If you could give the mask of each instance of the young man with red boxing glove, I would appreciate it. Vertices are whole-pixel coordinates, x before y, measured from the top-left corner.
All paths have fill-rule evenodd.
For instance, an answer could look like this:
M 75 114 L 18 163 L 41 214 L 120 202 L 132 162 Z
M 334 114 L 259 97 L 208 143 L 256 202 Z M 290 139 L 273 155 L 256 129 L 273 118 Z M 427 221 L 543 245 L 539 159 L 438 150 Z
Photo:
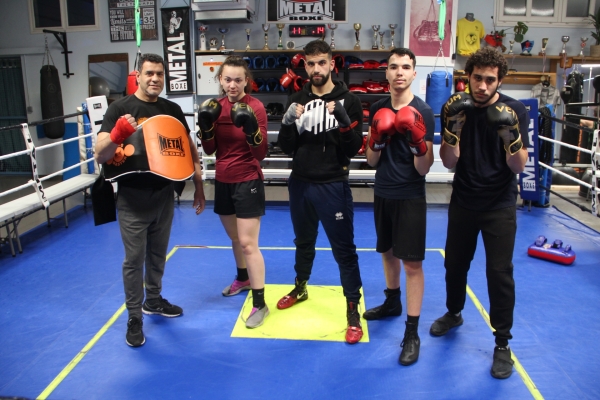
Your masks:
M 515 287 L 512 261 L 516 232 L 517 174 L 524 170 L 527 157 L 529 116 L 525 107 L 521 102 L 498 92 L 501 83 L 508 70 L 506 60 L 503 55 L 489 47 L 476 51 L 466 62 L 465 69 L 469 83 L 470 93 L 454 93 L 442 108 L 441 116 L 444 132 L 440 155 L 445 167 L 456 168 L 453 183 L 453 189 L 448 212 L 448 223 L 445 255 L 446 305 L 448 312 L 433 323 L 429 332 L 434 336 L 443 336 L 451 329 L 464 324 L 461 312 L 464 307 L 466 296 L 467 275 L 476 250 L 478 236 L 481 231 L 486 257 L 486 274 L 490 307 L 489 311 L 490 323 L 494 330 L 495 342 L 491 375 L 499 379 L 508 378 L 512 373 L 513 362 L 508 342 L 512 337 L 511 332 L 515 299 Z
M 400 276 L 403 263 L 406 277 L 407 318 L 399 363 L 403 365 L 411 365 L 418 360 L 420 348 L 418 326 L 424 289 L 424 276 L 421 264 L 425 257 L 426 217 L 427 208 L 425 189 L 425 177 L 433 163 L 432 145 L 435 124 L 433 112 L 425 102 L 412 94 L 411 85 L 416 76 L 416 58 L 410 49 L 396 48 L 391 51 L 387 61 L 386 77 L 389 83 L 390 97 L 378 101 L 371 106 L 369 135 L 367 151 L 367 161 L 370 166 L 376 167 L 374 199 L 374 212 L 377 237 L 376 251 L 381 253 L 386 283 L 384 304 L 367 310 L 362 316 L 369 321 L 402 315 Z
M 348 181 L 350 158 L 357 154 L 363 143 L 362 124 L 363 115 L 360 99 L 350 92 L 343 82 L 333 81 L 331 75 L 335 65 L 329 45 L 320 39 L 307 44 L 304 49 L 306 56 L 305 68 L 310 80 L 301 90 L 290 97 L 279 133 L 279 145 L 285 153 L 294 154 L 292 170 L 288 183 L 290 210 L 295 235 L 296 255 L 295 269 L 296 273 L 294 289 L 277 303 L 278 309 L 286 309 L 308 298 L 307 283 L 312 272 L 319 221 L 321 222 L 331 244 L 333 254 L 339 266 L 342 285 L 347 304 L 347 320 L 346 341 L 351 344 L 359 342 L 363 334 L 357 307 L 361 296 L 360 289 L 362 284 L 354 239 L 353 216 L 353 200 Z
M 145 338 L 142 328 L 142 314 L 155 314 L 167 317 L 176 317 L 182 315 L 183 311 L 181 307 L 171 304 L 161 296 L 163 277 L 174 210 L 174 185 L 173 181 L 151 173 L 131 173 L 118 178 L 118 219 L 125 251 L 125 258 L 122 266 L 126 305 L 128 312 L 126 342 L 129 346 L 136 347 L 145 344 Z M 189 128 L 180 106 L 159 96 L 164 86 L 164 59 L 156 54 L 143 54 L 140 58 L 136 75 L 139 87 L 134 94 L 115 101 L 108 108 L 104 117 L 95 148 L 95 157 L 98 163 L 109 162 L 142 122 L 156 115 L 169 115 L 177 118 L 189 133 Z M 194 204 L 197 213 L 202 212 L 205 206 L 201 167 L 195 144 L 190 140 L 190 150 L 194 166 L 193 181 L 195 185 Z

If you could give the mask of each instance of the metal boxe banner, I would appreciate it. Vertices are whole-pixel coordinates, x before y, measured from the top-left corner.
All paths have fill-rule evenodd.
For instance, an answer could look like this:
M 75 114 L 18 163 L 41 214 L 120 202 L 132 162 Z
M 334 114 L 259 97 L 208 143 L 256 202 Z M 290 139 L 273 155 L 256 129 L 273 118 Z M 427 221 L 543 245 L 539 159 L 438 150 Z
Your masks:
M 161 8 L 161 18 L 163 30 L 163 47 L 165 62 L 165 68 L 166 94 L 189 94 L 193 93 L 193 80 L 191 59 L 191 55 L 193 51 L 190 46 L 190 16 L 188 7 L 181 8 Z
M 539 158 L 538 127 L 538 99 L 524 99 L 520 100 L 526 107 L 529 113 L 530 121 L 527 134 L 529 139 L 528 156 L 526 163 L 524 172 L 519 174 L 520 197 L 524 200 L 535 201 L 539 200 L 538 188 L 539 176 L 538 162 Z
M 310 23 L 347 22 L 347 0 L 267 0 L 267 22 L 278 23 Z

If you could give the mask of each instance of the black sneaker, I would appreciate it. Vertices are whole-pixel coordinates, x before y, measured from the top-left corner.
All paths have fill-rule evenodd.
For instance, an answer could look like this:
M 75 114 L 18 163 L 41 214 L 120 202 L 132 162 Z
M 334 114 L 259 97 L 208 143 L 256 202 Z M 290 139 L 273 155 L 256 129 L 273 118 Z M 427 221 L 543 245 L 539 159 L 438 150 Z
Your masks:
M 400 298 L 400 293 L 394 294 L 390 294 L 387 288 L 384 292 L 386 298 L 383 304 L 379 306 L 372 308 L 368 310 L 363 313 L 363 318 L 367 320 L 377 320 L 385 317 L 394 316 L 400 316 L 402 313 L 402 306 Z
M 456 316 L 448 311 L 444 316 L 434 321 L 430 329 L 430 334 L 437 336 L 443 336 L 452 328 L 462 325 L 464 321 L 461 314 Z
M 491 370 L 491 374 L 494 378 L 501 379 L 505 379 L 511 376 L 514 362 L 511 357 L 511 351 L 508 345 L 506 346 L 496 346 L 494 349 L 493 362 Z
M 142 307 L 142 313 L 149 315 L 155 314 L 167 317 L 176 317 L 182 315 L 183 311 L 181 307 L 173 305 L 159 295 L 159 298 L 151 300 L 146 300 Z
M 126 341 L 127 345 L 133 347 L 137 347 L 142 346 L 145 342 L 145 337 L 143 333 L 142 326 L 142 320 L 136 316 L 129 318 L 127 325 Z
M 420 348 L 420 339 L 418 335 L 418 325 L 414 324 L 410 324 L 406 321 L 406 328 L 403 340 L 401 344 L 402 350 L 399 359 L 399 364 L 406 366 L 410 365 L 414 363 L 418 360 Z

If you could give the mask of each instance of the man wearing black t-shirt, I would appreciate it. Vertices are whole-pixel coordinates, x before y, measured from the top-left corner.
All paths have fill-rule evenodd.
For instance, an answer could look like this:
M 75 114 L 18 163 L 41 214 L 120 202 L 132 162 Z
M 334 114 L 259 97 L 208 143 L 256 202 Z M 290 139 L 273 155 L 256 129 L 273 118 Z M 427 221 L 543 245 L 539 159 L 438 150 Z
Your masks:
M 445 253 L 446 304 L 448 312 L 432 324 L 430 333 L 435 336 L 445 335 L 449 330 L 464 323 L 461 314 L 466 298 L 467 274 L 476 249 L 478 235 L 481 231 L 486 255 L 486 271 L 490 309 L 490 324 L 494 329 L 495 345 L 491 372 L 492 376 L 501 379 L 511 376 L 513 363 L 508 342 L 512 337 L 511 332 L 515 299 L 515 289 L 512 260 L 516 233 L 516 220 L 517 174 L 523 171 L 527 158 L 529 115 L 521 102 L 497 92 L 507 69 L 505 57 L 491 48 L 485 48 L 478 51 L 467 60 L 465 68 L 468 77 L 470 93 L 456 93 L 450 97 L 442 109 L 441 116 L 444 129 L 440 155 L 445 168 L 456 168 L 448 214 L 448 223 Z
M 142 314 L 155 314 L 167 317 L 177 317 L 183 313 L 182 308 L 171 304 L 161 296 L 162 282 L 174 210 L 174 186 L 173 181 L 151 173 L 131 173 L 118 178 L 118 198 L 117 202 L 118 218 L 125 251 L 125 259 L 122 265 L 126 304 L 129 316 L 126 342 L 129 346 L 136 347 L 145 344 L 145 337 L 142 330 Z M 140 123 L 156 115 L 169 115 L 178 119 L 183 125 L 188 133 L 190 131 L 181 108 L 176 104 L 159 96 L 164 86 L 164 60 L 156 54 L 143 54 L 139 61 L 139 69 L 136 73 L 138 88 L 134 94 L 117 100 L 110 105 L 104 117 L 95 148 L 95 156 L 98 163 L 104 163 L 115 157 L 115 152 L 123 147 L 123 142 L 133 134 Z M 195 169 L 193 180 L 195 186 L 194 207 L 199 214 L 204 209 L 205 201 L 202 183 L 202 173 L 197 150 L 190 139 L 190 150 Z

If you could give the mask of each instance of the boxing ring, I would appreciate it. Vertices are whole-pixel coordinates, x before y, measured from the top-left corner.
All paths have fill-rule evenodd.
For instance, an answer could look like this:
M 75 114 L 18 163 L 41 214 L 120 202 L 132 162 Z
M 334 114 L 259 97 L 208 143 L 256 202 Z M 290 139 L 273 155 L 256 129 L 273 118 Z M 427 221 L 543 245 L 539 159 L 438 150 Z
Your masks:
M 18 224 L 27 216 L 42 210 L 46 210 L 46 219 L 49 227 L 51 220 L 49 206 L 61 201 L 65 227 L 68 227 L 68 221 L 66 199 L 78 193 L 84 193 L 84 207 L 88 196 L 87 191 L 93 184 L 98 177 L 98 168 L 93 159 L 93 150 L 96 136 L 88 117 L 87 104 L 84 104 L 83 111 L 45 120 L 0 128 L 0 132 L 13 129 L 20 129 L 26 149 L 0 156 L 0 161 L 19 156 L 28 156 L 31 164 L 31 176 L 27 183 L 11 188 L 0 193 L 0 201 L 10 195 L 32 189 L 34 192 L 14 199 L 0 205 L 0 243 L 8 243 L 12 255 L 16 257 L 15 244 L 19 254 L 23 251 L 19 235 Z M 41 151 L 64 145 L 71 142 L 78 142 L 80 150 L 80 161 L 67 167 L 44 176 L 40 177 L 38 171 L 37 154 Z M 74 117 L 78 117 L 78 136 L 39 146 L 35 145 L 30 131 L 30 127 Z M 80 174 L 50 186 L 44 186 L 51 179 L 77 168 L 82 169 Z
M 562 163 L 561 166 L 587 169 L 591 167 L 591 183 L 586 182 L 540 160 L 537 163 L 539 167 L 557 174 L 571 181 L 576 185 L 587 188 L 590 191 L 588 197 L 591 197 L 591 210 L 570 200 L 548 186 L 540 185 L 540 189 L 560 197 L 564 200 L 578 207 L 583 211 L 587 211 L 600 218 L 600 211 L 599 207 L 600 197 L 599 189 L 600 173 L 600 156 L 599 129 L 594 129 L 548 115 L 540 114 L 540 120 L 548 119 L 559 124 L 585 132 L 592 134 L 591 149 L 584 148 L 548 137 L 540 135 L 536 135 L 538 140 L 544 142 L 574 150 L 591 156 L 591 164 L 573 163 Z M 576 107 L 580 106 L 587 107 L 598 107 L 600 103 L 591 103 L 571 103 L 565 105 L 565 110 L 571 106 Z M 572 117 L 598 122 L 596 118 L 564 112 L 565 117 Z

